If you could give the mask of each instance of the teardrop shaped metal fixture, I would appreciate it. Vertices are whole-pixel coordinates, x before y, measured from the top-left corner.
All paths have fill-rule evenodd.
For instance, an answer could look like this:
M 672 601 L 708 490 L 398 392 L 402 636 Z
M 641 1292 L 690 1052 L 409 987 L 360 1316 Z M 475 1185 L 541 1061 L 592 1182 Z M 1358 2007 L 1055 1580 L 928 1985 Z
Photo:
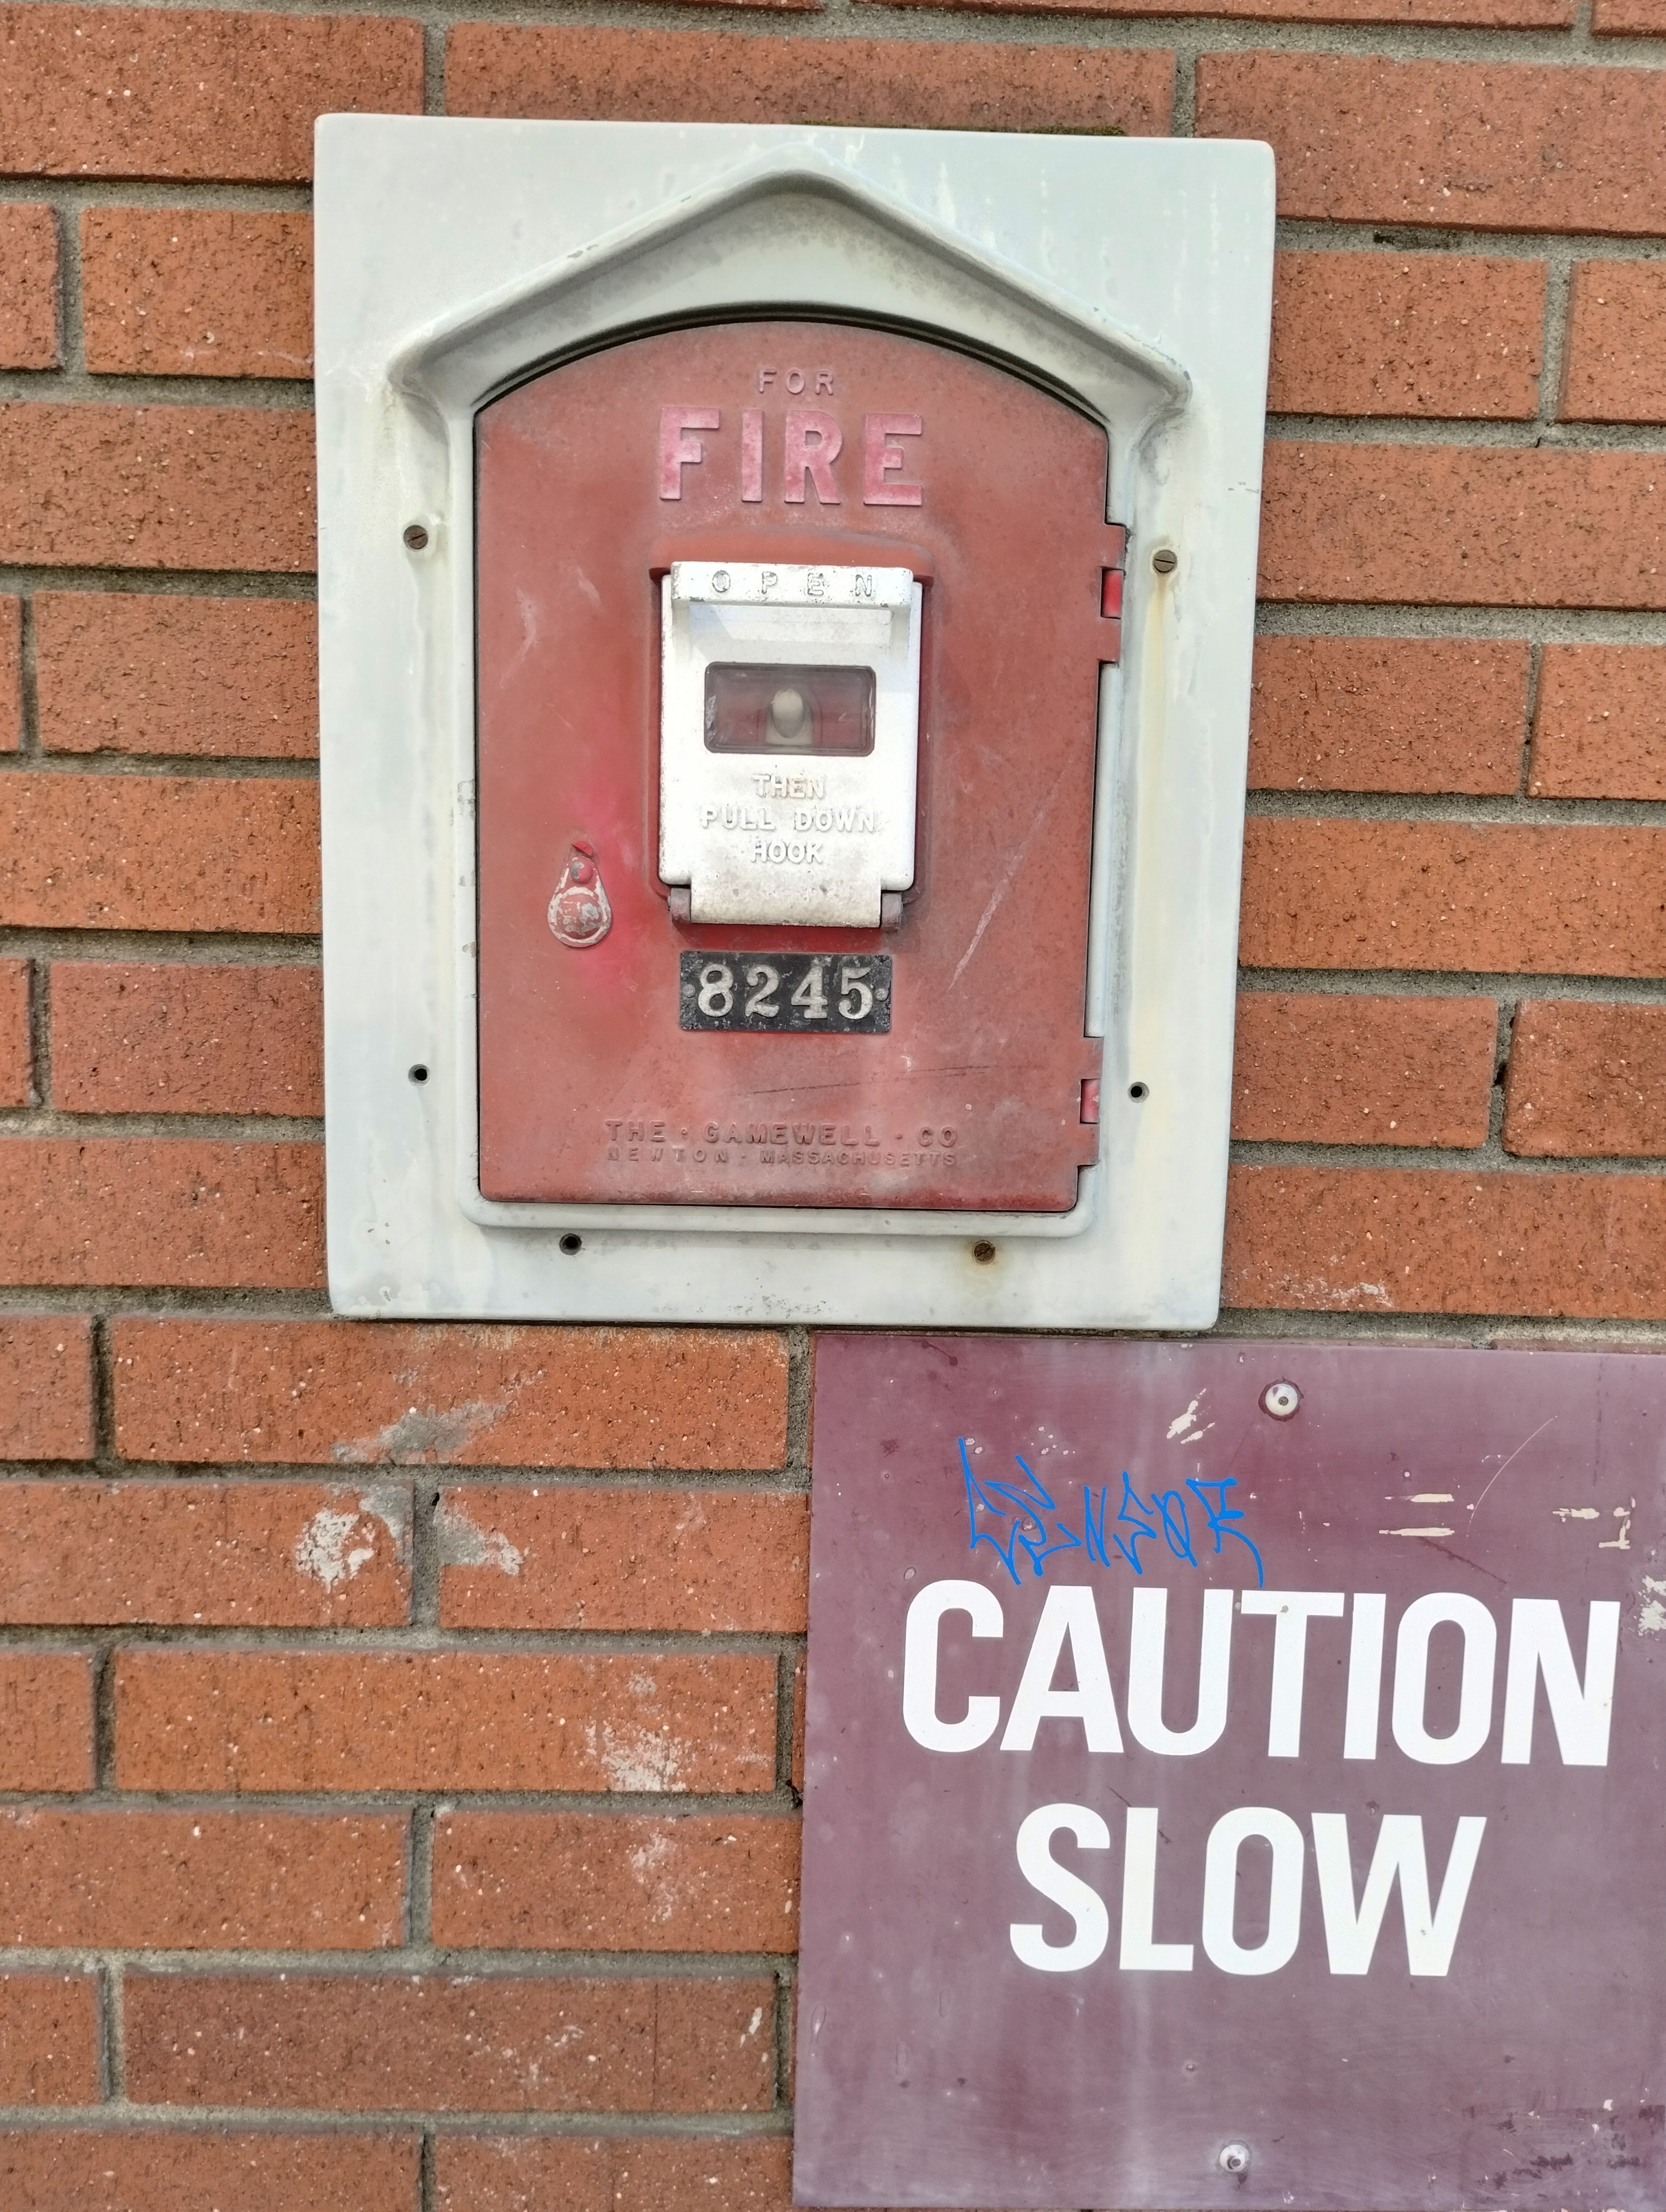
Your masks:
M 613 916 L 591 843 L 575 839 L 547 909 L 549 926 L 558 941 L 572 949 L 587 949 L 601 942 L 611 929 Z

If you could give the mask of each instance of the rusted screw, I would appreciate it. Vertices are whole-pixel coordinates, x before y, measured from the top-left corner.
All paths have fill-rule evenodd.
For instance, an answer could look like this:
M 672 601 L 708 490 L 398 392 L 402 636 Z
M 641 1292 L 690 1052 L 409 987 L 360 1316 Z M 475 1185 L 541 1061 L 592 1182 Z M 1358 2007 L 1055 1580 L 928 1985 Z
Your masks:
M 1160 548 L 1152 554 L 1152 567 L 1159 574 L 1169 574 L 1177 568 L 1177 554 L 1170 548 Z
M 420 551 L 426 549 L 429 542 L 429 534 L 426 527 L 419 523 L 411 523 L 406 526 L 403 533 L 403 541 L 406 547 L 414 551 Z
M 996 1259 L 996 1248 L 994 1243 L 987 1240 L 981 1240 L 975 1243 L 971 1248 L 973 1260 L 981 1264 L 989 1264 Z

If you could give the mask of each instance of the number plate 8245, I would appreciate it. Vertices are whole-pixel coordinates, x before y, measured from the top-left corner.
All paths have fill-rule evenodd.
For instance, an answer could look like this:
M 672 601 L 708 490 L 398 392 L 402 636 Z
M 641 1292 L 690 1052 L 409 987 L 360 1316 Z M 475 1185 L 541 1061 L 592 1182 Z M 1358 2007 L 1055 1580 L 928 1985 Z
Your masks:
M 760 1031 L 886 1034 L 891 1027 L 892 969 L 891 956 L 682 951 L 680 956 L 679 1022 L 684 1030 Z

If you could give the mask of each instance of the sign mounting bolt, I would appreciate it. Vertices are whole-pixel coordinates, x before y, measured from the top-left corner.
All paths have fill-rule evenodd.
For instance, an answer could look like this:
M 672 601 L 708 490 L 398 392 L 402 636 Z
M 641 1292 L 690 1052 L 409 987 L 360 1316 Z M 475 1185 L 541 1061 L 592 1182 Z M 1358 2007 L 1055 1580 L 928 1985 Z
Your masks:
M 1260 1403 L 1262 1410 L 1275 1419 L 1286 1420 L 1292 1417 L 1298 1409 L 1301 1402 L 1301 1394 L 1294 1383 L 1284 1379 L 1269 1384 L 1262 1395 Z
M 1223 2172 L 1234 2176 L 1242 2176 L 1248 2172 L 1250 2163 L 1250 2146 L 1240 2141 L 1234 2141 L 1225 2145 L 1219 2153 L 1217 2163 Z

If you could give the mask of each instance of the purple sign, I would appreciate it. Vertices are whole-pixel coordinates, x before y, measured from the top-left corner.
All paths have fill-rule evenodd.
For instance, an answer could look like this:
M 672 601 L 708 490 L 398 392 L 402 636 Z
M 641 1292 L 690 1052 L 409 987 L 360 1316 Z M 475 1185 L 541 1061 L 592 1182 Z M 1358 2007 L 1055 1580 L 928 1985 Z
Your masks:
M 830 1334 L 818 1342 L 795 2196 L 806 2206 L 1511 2209 L 1666 2209 L 1666 1361 L 1646 1356 L 1237 1342 L 1174 1343 Z

